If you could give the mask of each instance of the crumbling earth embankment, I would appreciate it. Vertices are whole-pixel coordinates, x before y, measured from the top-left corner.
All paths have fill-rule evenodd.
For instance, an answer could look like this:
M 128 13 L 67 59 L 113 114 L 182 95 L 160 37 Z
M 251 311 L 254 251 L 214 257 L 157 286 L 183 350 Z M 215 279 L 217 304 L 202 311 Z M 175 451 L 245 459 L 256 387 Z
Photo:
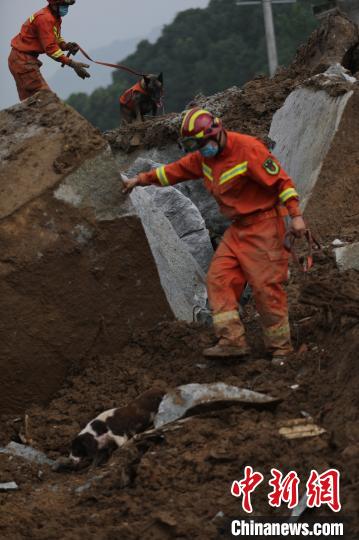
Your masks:
M 149 327 L 156 321 L 172 318 L 172 313 L 164 294 L 142 224 L 130 203 L 122 194 L 117 167 L 106 142 L 98 131 L 52 93 L 41 92 L 23 103 L 0 113 L 1 131 L 0 153 L 2 157 L 0 168 L 1 201 L 0 206 L 0 296 L 1 300 L 0 323 L 0 362 L 2 377 L 0 408 L 2 412 L 21 412 L 29 404 L 49 400 L 61 386 L 67 373 L 82 366 L 94 351 L 119 350 L 126 342 L 134 325 Z

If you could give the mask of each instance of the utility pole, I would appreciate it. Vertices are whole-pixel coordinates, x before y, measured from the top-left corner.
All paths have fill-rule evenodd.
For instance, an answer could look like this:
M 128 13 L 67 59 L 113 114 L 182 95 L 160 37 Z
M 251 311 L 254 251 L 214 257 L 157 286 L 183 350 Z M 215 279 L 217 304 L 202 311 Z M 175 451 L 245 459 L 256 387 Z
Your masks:
M 264 21 L 266 40 L 269 71 L 270 77 L 273 77 L 278 66 L 278 58 L 274 25 L 272 8 L 272 4 L 279 4 L 296 3 L 296 0 L 253 0 L 255 1 L 246 0 L 237 2 L 237 6 L 245 6 L 262 4 L 263 10 Z

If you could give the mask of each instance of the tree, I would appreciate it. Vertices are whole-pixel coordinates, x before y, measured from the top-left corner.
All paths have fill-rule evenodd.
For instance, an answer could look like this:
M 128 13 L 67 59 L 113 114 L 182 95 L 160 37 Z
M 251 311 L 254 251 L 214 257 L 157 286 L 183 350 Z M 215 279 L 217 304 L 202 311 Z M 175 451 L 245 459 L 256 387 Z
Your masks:
M 179 13 L 171 24 L 164 27 L 161 37 L 153 45 L 145 40 L 139 43 L 136 51 L 120 62 L 141 72 L 150 73 L 164 72 L 166 111 L 181 111 L 199 92 L 207 95 L 223 90 L 234 85 L 240 86 L 260 73 L 268 73 L 263 15 L 261 6 L 238 7 L 235 0 L 211 0 L 208 7 L 204 9 L 192 9 Z M 122 92 L 136 81 L 132 75 L 119 70 L 113 73 L 113 83 L 106 88 L 99 88 L 90 95 L 80 94 L 71 95 L 68 102 L 95 125 L 104 130 L 119 126 L 119 110 L 118 99 Z M 288 65 L 294 55 L 296 48 L 305 41 L 317 24 L 311 10 L 311 4 L 306 0 L 301 0 L 295 5 L 274 5 L 274 14 L 280 65 Z

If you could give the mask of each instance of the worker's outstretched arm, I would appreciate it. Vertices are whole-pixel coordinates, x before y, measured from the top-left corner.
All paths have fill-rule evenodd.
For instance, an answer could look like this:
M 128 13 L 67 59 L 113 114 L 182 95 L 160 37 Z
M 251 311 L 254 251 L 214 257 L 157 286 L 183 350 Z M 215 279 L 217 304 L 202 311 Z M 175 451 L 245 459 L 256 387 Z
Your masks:
M 198 179 L 203 177 L 202 164 L 201 156 L 199 152 L 195 152 L 187 155 L 177 161 L 167 165 L 162 166 L 152 170 L 147 173 L 142 173 L 137 176 L 126 181 L 123 191 L 124 193 L 128 193 L 135 187 L 139 186 L 156 185 L 165 187 L 170 186 L 183 181 L 194 179 Z

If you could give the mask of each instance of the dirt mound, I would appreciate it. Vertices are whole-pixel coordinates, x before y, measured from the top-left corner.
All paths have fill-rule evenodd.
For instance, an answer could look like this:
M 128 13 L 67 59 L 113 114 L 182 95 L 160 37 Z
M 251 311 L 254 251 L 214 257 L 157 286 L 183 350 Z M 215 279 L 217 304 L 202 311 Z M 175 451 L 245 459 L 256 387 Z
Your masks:
M 337 237 L 350 235 L 353 239 L 359 235 L 359 200 L 358 177 L 359 165 L 358 150 L 356 142 L 359 136 L 359 89 L 356 88 L 346 107 L 327 155 L 322 165 L 319 178 L 306 209 L 306 215 L 309 222 L 322 234 L 331 234 Z
M 133 324 L 140 324 L 145 328 L 157 321 L 172 317 L 142 225 L 134 210 L 122 194 L 116 165 L 106 142 L 98 131 L 50 92 L 40 92 L 34 98 L 0 113 L 2 128 L 0 177 L 1 191 L 0 214 L 0 294 L 2 308 L 0 314 L 0 366 L 2 375 L 1 412 L 21 411 L 28 404 L 49 399 L 60 386 L 67 372 L 75 365 L 84 361 L 93 349 L 105 350 L 110 342 L 112 349 L 120 349 L 126 341 Z
M 331 13 L 323 19 L 319 27 L 312 33 L 307 42 L 298 49 L 296 56 L 292 65 L 294 69 L 299 69 L 311 70 L 312 74 L 319 73 L 325 71 L 330 65 L 338 63 L 344 65 L 347 69 L 352 70 L 351 59 L 351 51 L 359 43 L 359 29 L 357 25 L 344 14 L 338 10 L 337 12 Z
M 99 539 L 218 538 L 229 518 L 243 515 L 238 501 L 228 492 L 232 481 L 239 478 L 246 464 L 263 473 L 268 481 L 271 466 L 287 472 L 294 468 L 304 483 L 313 468 L 322 471 L 334 466 L 340 469 L 343 515 L 352 515 L 358 497 L 358 453 L 359 435 L 357 423 L 359 373 L 356 364 L 359 341 L 359 280 L 356 272 L 340 275 L 333 265 L 331 257 L 326 253 L 320 257 L 314 270 L 306 276 L 295 273 L 290 289 L 293 334 L 302 353 L 294 354 L 286 370 L 273 369 L 263 355 L 262 345 L 258 340 L 257 320 L 251 306 L 247 309 L 246 321 L 254 351 L 254 357 L 242 363 L 231 362 L 218 364 L 204 360 L 200 352 L 213 338 L 210 332 L 184 323 L 164 323 L 147 332 L 136 330 L 127 346 L 119 353 L 92 357 L 83 373 L 71 377 L 64 388 L 47 408 L 33 407 L 27 410 L 30 420 L 30 433 L 35 446 L 54 458 L 66 452 L 70 440 L 88 420 L 104 409 L 124 404 L 145 390 L 161 381 L 170 386 L 186 383 L 222 381 L 281 397 L 283 402 L 271 411 L 235 406 L 222 410 L 202 412 L 179 429 L 116 452 L 108 464 L 100 469 L 68 475 L 57 475 L 44 468 L 40 480 L 37 468 L 0 456 L 3 480 L 16 480 L 23 489 L 3 502 L 1 532 L 10 539 L 16 522 L 17 538 L 25 538 L 32 529 L 37 539 L 61 538 L 74 540 L 85 535 Z M 301 416 L 303 410 L 328 432 L 320 437 L 291 441 L 280 437 L 278 428 L 282 421 Z M 266 499 L 268 489 L 260 488 L 254 497 L 254 515 L 288 515 L 288 509 L 271 510 Z M 19 425 L 9 416 L 2 432 L 2 442 L 7 442 Z M 359 524 L 355 521 L 351 530 L 359 534 Z

